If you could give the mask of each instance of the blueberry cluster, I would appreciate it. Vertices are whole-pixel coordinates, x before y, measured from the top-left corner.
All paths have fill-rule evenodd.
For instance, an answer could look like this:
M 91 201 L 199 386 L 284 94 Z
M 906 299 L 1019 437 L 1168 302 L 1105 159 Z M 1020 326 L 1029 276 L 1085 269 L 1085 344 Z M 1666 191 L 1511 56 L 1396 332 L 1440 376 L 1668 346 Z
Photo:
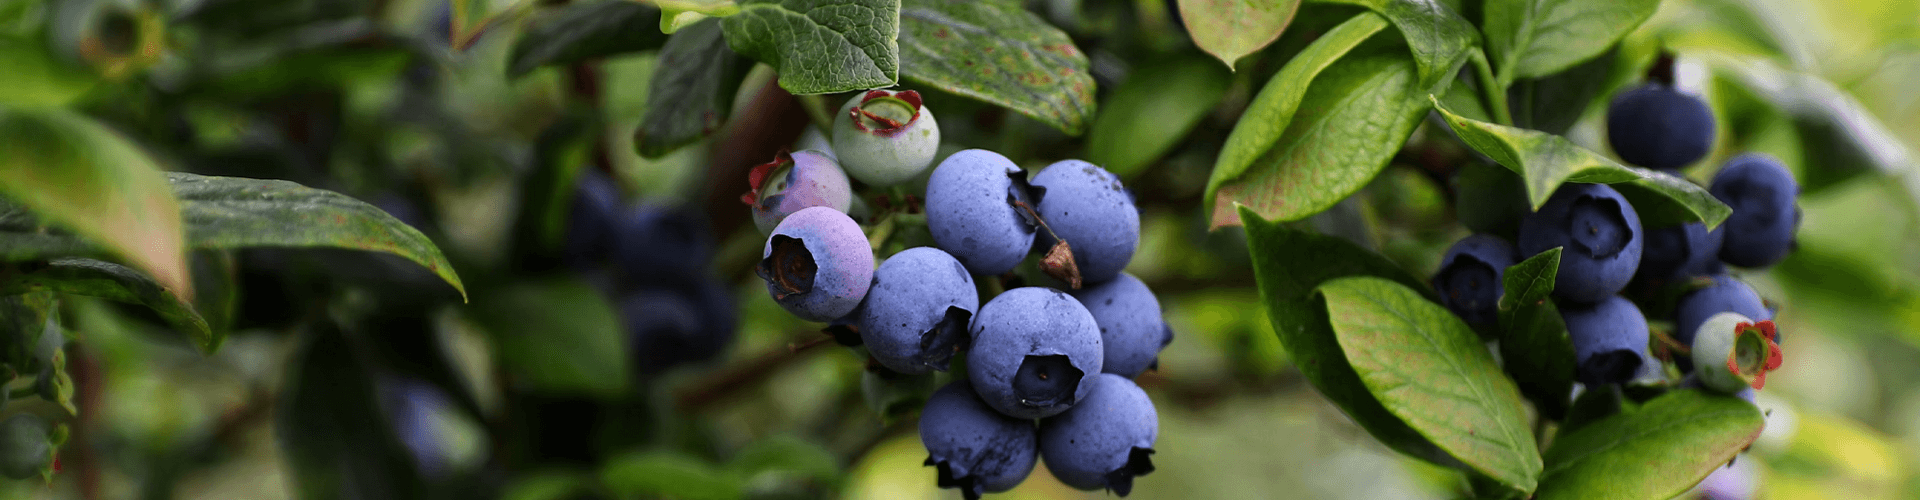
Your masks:
M 960 489 L 968 499 L 1018 486 L 1043 457 L 1058 480 L 1077 488 L 1129 494 L 1134 477 L 1150 472 L 1158 421 L 1152 402 L 1132 378 L 1156 366 L 1158 354 L 1173 338 L 1154 295 L 1141 280 L 1123 272 L 1139 244 L 1139 214 L 1133 198 L 1114 174 L 1082 160 L 1059 161 L 1031 175 L 1001 154 L 979 149 L 960 150 L 932 166 L 939 130 L 917 93 L 875 90 L 851 99 L 836 117 L 831 139 L 812 129 L 797 144 L 811 149 L 785 155 L 751 174 L 748 201 L 768 234 L 756 271 L 777 303 L 801 319 L 831 323 L 846 344 L 860 346 L 880 369 L 907 375 L 953 371 L 956 379 L 931 394 L 921 412 L 920 432 L 940 487 Z M 868 187 L 892 186 L 925 175 L 924 202 L 896 215 L 922 210 L 929 246 L 906 248 L 874 263 L 887 236 L 874 236 L 849 214 L 849 177 Z M 1038 253 L 1036 268 L 1059 283 L 1056 287 L 1024 286 L 1019 269 Z
M 1790 172 L 1778 161 L 1765 155 L 1749 154 L 1731 158 L 1713 178 L 1708 190 L 1733 210 L 1722 225 L 1710 231 L 1700 222 L 1647 228 L 1630 202 L 1612 187 L 1600 184 L 1565 184 L 1537 211 L 1521 219 L 1516 246 L 1496 236 L 1475 233 L 1450 247 L 1432 281 L 1445 305 L 1469 324 L 1485 330 L 1497 322 L 1505 268 L 1521 260 L 1555 248 L 1562 249 L 1552 294 L 1576 356 L 1576 380 L 1590 387 L 1666 376 L 1659 359 L 1667 342 L 1656 342 L 1643 310 L 1672 311 L 1672 340 L 1691 352 L 1672 359 L 1682 373 L 1697 372 L 1700 385 L 1730 393 L 1763 386 L 1765 372 L 1779 366 L 1779 336 L 1772 322 L 1773 312 L 1750 286 L 1728 274 L 1727 265 L 1755 269 L 1778 263 L 1791 249 L 1801 215 L 1794 202 L 1799 189 Z
M 714 239 L 705 222 L 687 209 L 651 204 L 626 205 L 612 180 L 597 170 L 586 169 L 577 180 L 566 224 L 568 233 L 562 253 L 563 259 L 611 297 L 629 338 L 636 366 L 642 373 L 658 373 L 679 364 L 709 360 L 723 352 L 734 336 L 737 318 L 732 296 L 722 282 L 709 269 L 708 261 L 713 253 Z

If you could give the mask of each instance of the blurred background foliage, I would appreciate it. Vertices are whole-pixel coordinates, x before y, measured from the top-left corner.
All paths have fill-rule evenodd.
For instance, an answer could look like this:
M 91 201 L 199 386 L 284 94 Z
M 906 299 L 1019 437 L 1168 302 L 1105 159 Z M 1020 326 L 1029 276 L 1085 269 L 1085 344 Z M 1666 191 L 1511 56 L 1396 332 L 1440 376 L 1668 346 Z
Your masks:
M 816 344 L 818 327 L 784 314 L 747 270 L 762 242 L 735 198 L 746 182 L 732 172 L 797 136 L 810 108 L 838 105 L 846 95 L 791 98 L 763 64 L 746 71 L 724 124 L 709 139 L 655 158 L 637 155 L 635 133 L 649 109 L 649 82 L 666 67 L 652 49 L 514 72 L 515 41 L 558 7 L 524 0 L 98 0 L 0 0 L 0 103 L 66 103 L 126 134 L 172 171 L 292 180 L 372 201 L 434 238 L 473 291 L 465 306 L 429 273 L 382 256 L 343 252 L 246 251 L 231 284 L 241 296 L 228 341 L 207 357 L 144 311 L 98 301 L 68 301 L 78 416 L 45 401 L 16 400 L 4 413 L 33 412 L 76 426 L 53 482 L 0 481 L 0 498 L 443 498 L 958 498 L 936 488 L 909 414 L 874 412 L 905 391 L 868 378 L 852 350 Z M 1757 402 L 1771 416 L 1749 458 L 1759 465 L 1765 499 L 1895 499 L 1920 497 L 1920 347 L 1920 166 L 1910 145 L 1920 143 L 1920 1 L 1666 0 L 1654 17 L 1622 43 L 1598 93 L 1566 130 L 1578 144 L 1602 152 L 1604 97 L 1631 83 L 1661 46 L 1680 54 L 1680 86 L 1707 94 L 1723 124 L 1713 156 L 1688 174 L 1703 180 L 1721 160 L 1743 151 L 1767 151 L 1785 160 L 1808 185 L 1799 250 L 1774 270 L 1746 277 L 1782 309 L 1778 320 L 1794 339 L 1785 365 Z M 1467 488 L 1459 474 L 1391 453 L 1305 385 L 1280 348 L 1254 289 L 1243 237 L 1233 228 L 1209 234 L 1200 197 L 1219 146 L 1255 91 L 1318 30 L 1310 3 L 1280 41 L 1228 69 L 1190 44 L 1168 1 L 1033 0 L 1025 6 L 1068 33 L 1091 60 L 1101 108 L 1085 136 L 1073 137 L 1022 115 L 954 95 L 919 88 L 942 117 L 945 153 L 968 147 L 992 148 L 1032 169 L 1063 158 L 1091 158 L 1127 178 L 1143 205 L 1142 247 L 1128 269 L 1156 290 L 1178 338 L 1142 381 L 1161 412 L 1158 470 L 1135 484 L 1137 498 L 1455 498 Z M 711 263 L 738 305 L 737 341 L 715 361 L 654 373 L 633 361 L 613 308 L 578 274 L 525 264 L 514 221 L 540 209 L 526 185 L 540 172 L 586 167 L 612 173 L 627 202 L 686 207 L 709 218 L 718 241 Z M 1462 236 L 1447 174 L 1470 156 L 1430 119 L 1371 186 L 1308 224 L 1378 250 L 1421 276 L 1432 273 L 1445 246 Z M 1038 471 L 1005 498 L 1091 498 Z M 393 404 L 426 404 L 418 422 L 390 419 Z M 1443 1 L 1477 22 L 1473 0 Z

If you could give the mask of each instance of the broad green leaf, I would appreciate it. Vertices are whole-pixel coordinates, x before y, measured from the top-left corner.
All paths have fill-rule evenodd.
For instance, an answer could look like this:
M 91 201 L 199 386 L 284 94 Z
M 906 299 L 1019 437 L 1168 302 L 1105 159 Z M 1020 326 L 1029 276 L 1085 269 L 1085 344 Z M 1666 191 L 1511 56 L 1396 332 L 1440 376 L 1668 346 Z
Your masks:
M 230 249 L 252 247 L 330 247 L 381 252 L 401 256 L 431 270 L 465 297 L 464 285 L 447 259 L 428 237 L 373 205 L 336 192 L 306 187 L 289 181 L 210 176 L 182 173 L 166 174 L 181 204 L 189 245 L 196 249 Z
M 395 437 L 391 421 L 384 417 L 367 347 L 327 319 L 305 329 L 295 351 L 286 358 L 283 387 L 276 395 L 273 416 L 277 449 L 283 454 L 290 471 L 290 489 L 303 498 L 418 498 L 423 491 L 418 475 L 413 473 L 409 452 Z
M 1577 431 L 1558 436 L 1544 455 L 1546 466 L 1536 498 L 1540 500 L 1580 499 L 1587 500 L 1670 498 L 1687 490 L 1716 468 L 1728 462 L 1756 439 L 1765 425 L 1760 411 L 1752 404 L 1734 396 L 1713 394 L 1698 390 L 1674 390 L 1639 407 L 1580 427 Z
M 616 457 L 608 461 L 600 470 L 601 483 L 617 498 L 671 498 L 685 500 L 730 500 L 745 497 L 745 486 L 741 478 L 710 463 L 692 456 L 669 451 L 639 451 Z
M 508 62 L 508 77 L 519 77 L 541 66 L 555 64 L 566 64 L 593 58 L 659 48 L 668 38 L 653 27 L 659 23 L 660 10 L 637 2 L 617 0 L 571 4 L 560 8 L 541 20 L 530 24 L 515 43 Z
M 740 8 L 734 0 L 642 0 L 654 4 L 663 10 L 673 12 L 690 12 L 712 17 L 725 17 L 738 13 Z
M 1547 299 L 1554 285 L 1562 249 L 1555 248 L 1529 258 L 1506 269 L 1502 279 L 1504 292 L 1500 300 L 1500 348 L 1506 371 L 1518 385 L 1522 393 L 1532 400 L 1543 417 L 1554 420 L 1563 420 L 1567 413 L 1575 368 L 1576 355 L 1563 322 L 1554 304 Z
M 32 212 L 31 218 L 0 207 L 0 231 L 31 231 L 27 218 L 49 222 L 107 250 L 155 277 L 156 282 L 183 296 L 192 296 L 180 206 L 156 163 L 134 143 L 91 118 L 58 108 L 0 110 L 0 196 L 5 196 Z M 17 260 L 36 251 L 11 232 L 0 238 L 0 259 Z
M 1406 39 L 1419 69 L 1420 81 L 1426 86 L 1435 86 L 1443 80 L 1452 79 L 1456 70 L 1465 62 L 1471 48 L 1480 42 L 1471 22 L 1452 9 L 1440 3 L 1427 0 L 1319 0 L 1328 3 L 1355 5 L 1365 7 L 1384 16 L 1393 23 Z
M 595 288 L 576 280 L 550 280 L 512 286 L 475 297 L 472 307 L 467 309 L 487 331 L 509 369 L 531 387 L 550 393 L 616 397 L 625 393 L 632 368 L 625 333 L 612 305 Z
M 1088 160 L 1124 178 L 1131 178 L 1171 149 L 1220 103 L 1233 79 L 1228 72 L 1203 59 L 1190 57 L 1137 68 L 1131 77 L 1115 90 L 1095 120 L 1088 137 Z
M 900 53 L 897 42 L 900 18 L 900 0 L 746 0 L 739 4 L 740 12 L 721 21 L 727 41 L 736 53 L 768 64 L 779 72 L 778 84 L 793 94 L 819 94 L 868 89 L 895 85 L 898 80 Z
M 30 271 L 15 275 L 0 284 L 0 295 L 42 291 L 94 296 L 129 303 L 147 306 L 176 329 L 188 335 L 203 352 L 213 352 L 222 340 L 196 310 L 191 302 L 156 282 L 148 275 L 118 264 L 88 258 L 56 258 Z
M 657 158 L 701 139 L 718 130 L 730 113 L 736 91 L 751 63 L 727 48 L 719 21 L 709 20 L 689 26 L 670 37 L 661 51 L 649 84 L 646 112 L 635 136 L 636 146 L 642 156 Z
M 1660 4 L 1659 0 L 1625 0 L 1603 1 L 1569 0 L 1488 0 L 1484 6 L 1483 28 L 1490 57 L 1503 87 L 1518 78 L 1532 78 L 1554 74 L 1599 55 L 1649 18 Z
M 1179 15 L 1195 45 L 1233 69 L 1239 59 L 1263 48 L 1275 41 L 1292 20 L 1302 0 L 1178 0 Z
M 1430 107 L 1424 96 L 1429 89 L 1416 86 L 1414 64 L 1402 48 L 1392 47 L 1382 50 L 1352 53 L 1328 66 L 1306 90 L 1290 123 L 1270 150 L 1259 156 L 1241 178 L 1222 185 L 1216 194 L 1211 225 L 1215 228 L 1235 223 L 1234 203 L 1250 206 L 1265 217 L 1281 220 L 1297 220 L 1324 210 L 1365 186 L 1389 162 Z
M 1564 134 L 1584 115 L 1607 85 L 1615 62 L 1614 51 L 1609 51 L 1590 60 L 1549 76 L 1516 80 L 1508 90 L 1508 99 L 1515 126 L 1555 134 Z
M 1063 32 L 1021 7 L 1020 3 L 1001 0 L 907 0 L 901 4 L 899 43 L 902 56 L 901 75 L 914 82 L 1001 106 L 1046 123 L 1074 136 L 1083 133 L 1096 108 L 1094 83 L 1087 58 Z
M 1802 182 L 1810 189 L 1819 189 L 1863 172 L 1878 172 L 1898 180 L 1916 206 L 1920 206 L 1920 156 L 1859 101 L 1829 81 L 1817 75 L 1786 69 L 1773 62 L 1758 58 L 1708 57 L 1704 60 L 1719 74 L 1740 84 L 1758 98 L 1772 104 L 1789 115 L 1801 139 L 1806 158 L 1819 160 L 1808 167 Z
M 335 192 L 305 187 L 288 181 L 209 176 L 169 172 L 164 177 L 171 184 L 186 231 L 187 245 L 194 249 L 230 249 L 252 247 L 330 247 L 383 252 L 400 256 L 426 267 L 465 296 L 464 286 L 448 261 L 429 238 L 375 206 Z M 101 254 L 99 248 L 85 240 L 64 233 L 33 230 L 40 224 L 34 215 L 0 201 L 0 260 L 18 261 Z
M 1450 311 L 1403 284 L 1373 276 L 1351 276 L 1324 282 L 1316 289 L 1324 299 L 1332 331 L 1357 375 L 1384 407 L 1454 457 L 1483 474 L 1522 493 L 1535 489 L 1541 469 L 1541 459 L 1528 425 L 1525 406 L 1513 381 L 1508 379 L 1475 333 Z
M 1461 464 L 1384 407 L 1365 387 L 1330 330 L 1325 302 L 1312 291 L 1327 280 L 1356 275 L 1387 277 L 1409 286 L 1422 286 L 1422 281 L 1384 257 L 1336 237 L 1296 230 L 1261 218 L 1243 206 L 1241 214 L 1245 222 L 1250 256 L 1259 291 L 1278 339 L 1306 380 L 1355 422 L 1388 447 L 1411 456 L 1442 465 L 1457 466 Z
M 1295 56 L 1270 79 L 1243 114 L 1226 140 L 1209 180 L 1206 196 L 1208 206 L 1218 206 L 1216 195 L 1221 185 L 1239 178 L 1244 174 L 1281 139 L 1313 80 L 1329 66 L 1388 25 L 1385 19 L 1376 14 L 1362 13 L 1329 30 Z
M 71 66 L 57 59 L 47 47 L 45 36 L 0 34 L 0 61 L 6 61 L 6 71 L 0 71 L 0 88 L 7 89 L 0 93 L 0 106 L 39 107 L 56 107 L 68 104 L 91 90 L 99 78 L 84 67 Z
M 1599 154 L 1580 147 L 1563 137 L 1542 132 L 1471 120 L 1451 112 L 1435 99 L 1435 108 L 1466 144 L 1523 177 L 1531 207 L 1538 210 L 1563 182 L 1610 183 L 1625 196 L 1641 216 L 1642 223 L 1653 227 L 1697 221 L 1716 227 L 1732 210 L 1701 187 L 1674 175 L 1620 164 Z

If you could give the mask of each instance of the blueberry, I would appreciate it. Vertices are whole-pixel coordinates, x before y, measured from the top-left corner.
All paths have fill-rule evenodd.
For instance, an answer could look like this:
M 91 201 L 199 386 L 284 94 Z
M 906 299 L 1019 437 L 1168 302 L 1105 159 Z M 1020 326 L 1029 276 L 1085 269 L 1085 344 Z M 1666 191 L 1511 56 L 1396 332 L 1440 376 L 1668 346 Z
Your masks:
M 734 338 L 738 321 L 733 299 L 720 282 L 709 276 L 695 282 L 673 288 L 644 288 L 627 293 L 618 300 L 619 314 L 630 341 L 636 367 L 641 373 L 656 374 L 678 365 L 708 361 L 717 357 L 726 350 Z
M 1060 415 L 1043 420 L 1040 425 L 1040 452 L 1050 471 L 1064 484 L 1084 490 L 1107 489 L 1123 497 L 1130 493 L 1134 478 L 1155 470 L 1150 458 L 1157 437 L 1158 419 L 1152 401 L 1132 380 L 1113 374 L 1104 374 L 1090 381 L 1095 388 L 1080 404 Z
M 577 180 L 567 220 L 567 234 L 563 250 L 564 260 L 575 267 L 589 267 L 604 260 L 614 252 L 615 236 L 623 204 L 620 193 L 613 180 L 596 169 L 588 168 L 583 170 Z
M 1035 240 L 1035 227 L 1032 221 L 1015 203 L 1031 204 L 1025 172 L 1005 157 L 987 150 L 971 149 L 954 153 L 941 162 L 933 171 L 928 183 L 925 203 L 927 224 L 936 245 L 956 258 L 974 274 L 997 275 L 1010 271 L 1024 259 Z
M 944 251 L 930 247 L 917 247 L 902 251 L 885 260 L 874 273 L 872 284 L 861 307 L 856 312 L 862 341 L 881 365 L 900 373 L 917 374 L 932 370 L 945 371 L 952 355 L 967 344 L 967 330 L 974 313 L 978 308 L 978 294 L 972 278 L 958 261 Z
M 853 193 L 845 174 L 831 157 L 815 151 L 800 151 L 791 153 L 781 152 L 771 162 L 753 167 L 749 173 L 749 182 L 752 190 L 742 196 L 742 201 L 751 205 L 756 226 L 763 232 L 769 232 L 788 215 L 809 207 L 827 207 L 843 213 L 848 212 Z
M 33 414 L 22 413 L 15 415 L 0 423 L 0 475 L 10 478 L 23 480 L 39 475 L 42 468 L 48 466 L 52 459 L 52 449 L 48 438 L 52 427 L 45 419 Z
M 966 499 L 976 500 L 984 493 L 1004 492 L 1020 484 L 1031 472 L 1037 461 L 1037 432 L 1032 421 L 1005 416 L 986 406 L 966 381 L 955 381 L 932 393 L 924 405 L 918 426 L 922 442 L 930 455 L 925 464 L 938 468 L 938 487 L 959 489 Z
M 1122 273 L 1119 277 L 1101 284 L 1090 286 L 1070 293 L 1091 313 L 1100 330 L 1103 348 L 1102 372 L 1134 378 L 1156 364 L 1158 354 L 1172 339 L 1172 331 L 1163 318 L 1158 300 L 1147 286 L 1132 274 Z
M 1553 294 L 1557 298 L 1584 303 L 1594 303 L 1606 300 L 1624 288 L 1636 271 L 1642 251 L 1641 225 L 1636 211 L 1617 191 L 1605 185 L 1569 183 L 1561 186 L 1540 209 L 1522 220 L 1518 240 L 1520 255 L 1531 256 L 1555 247 L 1563 247 Z
M 1576 354 L 1576 380 L 1589 386 L 1611 383 L 1624 383 L 1634 378 L 1648 358 L 1647 351 L 1650 335 L 1646 319 L 1638 308 L 1625 298 L 1615 296 L 1591 305 L 1572 303 L 1560 303 L 1560 311 Z
M 1665 170 L 1675 170 L 1702 159 L 1712 147 L 1715 133 L 1715 119 L 1707 104 L 1697 97 L 1658 83 L 1651 83 L 1617 94 L 1608 108 L 1607 122 L 1609 141 L 1615 151 L 1625 162 L 1650 168 Z
M 1726 466 L 1717 468 L 1691 490 L 1693 494 L 1683 497 L 1701 500 L 1751 500 L 1755 497 L 1759 486 L 1753 459 L 1742 457 L 1734 460 Z
M 1721 233 L 1713 231 L 1708 231 L 1703 223 L 1689 222 L 1683 224 L 1647 229 L 1643 252 L 1633 281 L 1656 286 L 1691 277 L 1709 275 L 1720 271 L 1722 267 L 1718 259 L 1721 243 Z
M 645 286 L 677 286 L 689 284 L 705 278 L 708 262 L 713 253 L 714 237 L 705 221 L 693 211 L 684 208 L 642 203 L 627 209 L 620 221 L 620 230 L 617 236 L 615 261 L 618 265 L 621 277 L 630 284 Z
M 1770 320 L 1774 316 L 1755 291 L 1745 283 L 1726 275 L 1713 275 L 1711 285 L 1688 292 L 1681 296 L 1675 306 L 1675 337 L 1679 342 L 1692 344 L 1695 331 L 1710 317 L 1721 312 L 1734 312 L 1756 320 Z
M 1755 152 L 1733 158 L 1713 177 L 1709 190 L 1715 197 L 1732 208 L 1732 212 L 1717 231 L 1724 234 L 1724 242 L 1720 250 L 1719 258 L 1731 265 L 1753 268 L 1767 267 L 1779 262 L 1793 248 L 1794 236 L 1801 219 L 1801 212 L 1794 203 L 1800 188 L 1787 168 L 1773 157 Z
M 1131 194 L 1125 189 L 1117 176 L 1093 164 L 1079 160 L 1064 160 L 1050 165 L 1034 176 L 1032 182 L 1039 215 L 1059 237 L 1067 241 L 1082 278 L 1090 284 L 1113 279 L 1128 264 L 1138 245 L 1140 228 L 1139 215 Z M 1043 250 L 1054 245 L 1056 240 L 1042 230 L 1038 235 L 1039 248 Z
M 838 162 L 837 154 L 833 149 L 830 139 L 820 127 L 813 125 L 808 125 L 793 145 L 792 151 L 805 151 L 809 150 L 818 152 Z
M 789 215 L 774 229 L 763 249 L 763 259 L 756 267 L 756 274 L 766 281 L 768 291 L 781 306 L 802 319 L 823 322 L 835 320 L 854 310 L 866 294 L 874 271 L 873 252 L 859 226 L 844 213 L 827 207 L 809 207 Z
M 1503 278 L 1505 269 L 1517 262 L 1514 247 L 1499 237 L 1486 234 L 1474 234 L 1460 240 L 1449 247 L 1441 262 L 1439 270 L 1432 279 L 1433 285 L 1440 294 L 1442 303 L 1468 323 L 1475 325 L 1490 325 L 1497 321 L 1498 303 L 1503 293 Z
M 1097 323 L 1085 307 L 1069 295 L 1054 289 L 1038 287 L 1025 287 L 1006 291 L 983 305 L 970 327 L 972 342 L 967 358 L 968 373 L 974 388 L 986 403 L 1002 413 L 1015 418 L 1043 418 L 1064 412 L 1092 390 L 1091 380 L 1103 369 L 1103 346 Z
M 1690 356 L 1700 383 L 1703 387 L 1727 394 L 1735 394 L 1750 388 L 1757 390 L 1763 388 L 1766 373 L 1779 367 L 1783 358 L 1777 340 L 1776 324 L 1768 320 L 1755 320 L 1735 312 L 1720 312 L 1706 319 L 1694 333 Z
M 930 110 L 923 106 L 920 95 L 914 91 L 871 90 L 849 100 L 835 116 L 832 141 L 833 150 L 851 176 L 872 187 L 885 187 L 901 183 L 918 175 L 932 163 L 940 142 L 939 126 Z

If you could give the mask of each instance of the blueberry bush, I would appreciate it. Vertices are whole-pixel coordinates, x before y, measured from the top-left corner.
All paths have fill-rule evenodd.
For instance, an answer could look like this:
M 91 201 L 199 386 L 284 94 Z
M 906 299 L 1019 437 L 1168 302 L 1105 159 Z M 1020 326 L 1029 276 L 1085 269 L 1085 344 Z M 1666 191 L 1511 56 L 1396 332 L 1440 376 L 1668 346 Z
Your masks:
M 983 498 L 1879 499 L 1920 497 L 1920 254 L 1920 103 L 1920 3 L 1726 0 L 0 0 L 0 498 L 708 499 Z

